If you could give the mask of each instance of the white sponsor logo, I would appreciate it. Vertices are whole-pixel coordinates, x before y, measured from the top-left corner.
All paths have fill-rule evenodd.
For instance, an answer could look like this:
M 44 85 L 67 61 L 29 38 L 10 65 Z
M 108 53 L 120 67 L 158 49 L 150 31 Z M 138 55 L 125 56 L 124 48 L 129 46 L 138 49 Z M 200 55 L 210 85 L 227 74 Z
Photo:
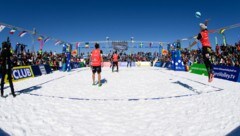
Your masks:
M 32 77 L 32 74 L 30 68 L 25 68 L 21 69 L 17 69 L 13 70 L 13 76 L 15 80 L 22 79 L 23 78 Z

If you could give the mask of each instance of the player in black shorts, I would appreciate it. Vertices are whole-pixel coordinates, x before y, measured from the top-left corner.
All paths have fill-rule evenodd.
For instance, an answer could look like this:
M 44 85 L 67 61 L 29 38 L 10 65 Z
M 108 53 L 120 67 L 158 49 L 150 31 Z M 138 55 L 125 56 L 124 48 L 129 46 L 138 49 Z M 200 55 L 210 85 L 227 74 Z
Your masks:
M 95 80 L 95 75 L 97 71 L 98 74 L 98 84 L 99 86 L 103 85 L 101 83 L 101 65 L 103 61 L 102 54 L 102 50 L 99 49 L 99 44 L 96 43 L 95 45 L 95 49 L 92 51 L 90 59 L 91 63 L 92 71 L 92 75 L 93 85 L 96 85 Z
M 201 32 L 198 35 L 196 41 L 193 42 L 190 46 L 190 48 L 194 46 L 199 40 L 202 44 L 202 52 L 204 63 L 206 67 L 208 74 L 208 81 L 210 82 L 214 81 L 213 80 L 214 75 L 213 68 L 212 64 L 210 60 L 211 59 L 211 55 L 213 52 L 211 48 L 211 46 L 209 38 L 209 33 L 207 28 L 208 20 L 206 20 L 204 24 L 202 23 L 200 23 Z
M 95 74 L 96 73 L 100 74 L 101 72 L 101 66 L 92 66 L 92 72 Z

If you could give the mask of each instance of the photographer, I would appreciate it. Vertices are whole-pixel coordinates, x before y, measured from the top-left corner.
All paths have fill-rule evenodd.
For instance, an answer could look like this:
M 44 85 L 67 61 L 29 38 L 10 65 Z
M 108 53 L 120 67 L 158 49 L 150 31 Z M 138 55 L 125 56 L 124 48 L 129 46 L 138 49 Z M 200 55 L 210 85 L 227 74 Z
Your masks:
M 3 93 L 4 87 L 4 82 L 5 76 L 7 73 L 9 84 L 10 84 L 11 92 L 14 98 L 15 97 L 16 97 L 14 90 L 13 84 L 12 81 L 12 75 L 11 77 L 12 71 L 12 67 L 10 58 L 12 55 L 11 50 L 10 52 L 11 46 L 11 42 L 10 44 L 9 40 L 8 38 L 7 42 L 3 42 L 2 45 L 2 51 L 1 55 L 2 65 L 1 75 L 2 73 L 1 86 L 1 97 L 4 97 L 4 91 Z

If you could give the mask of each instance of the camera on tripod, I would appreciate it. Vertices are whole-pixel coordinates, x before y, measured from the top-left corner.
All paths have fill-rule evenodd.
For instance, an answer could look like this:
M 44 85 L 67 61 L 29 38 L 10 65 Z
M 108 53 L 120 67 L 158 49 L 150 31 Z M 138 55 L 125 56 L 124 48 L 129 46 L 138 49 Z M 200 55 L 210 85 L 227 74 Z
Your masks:
M 9 38 L 8 38 L 6 42 L 5 40 L 2 44 L 2 53 L 5 55 L 10 55 L 11 44 Z M 6 56 L 5 56 L 3 57 L 8 57 Z

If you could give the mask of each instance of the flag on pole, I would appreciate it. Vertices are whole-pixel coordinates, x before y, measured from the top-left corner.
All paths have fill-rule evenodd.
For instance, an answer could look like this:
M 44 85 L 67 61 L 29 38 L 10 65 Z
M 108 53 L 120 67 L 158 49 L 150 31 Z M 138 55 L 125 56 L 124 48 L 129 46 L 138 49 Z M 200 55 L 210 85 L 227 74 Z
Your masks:
M 80 46 L 80 42 L 77 42 L 76 45 L 76 49 Z
M 39 36 L 38 39 L 38 41 L 42 41 L 43 40 L 43 36 Z
M 151 42 L 150 41 L 149 47 L 151 48 L 153 43 Z
M 223 34 L 226 30 L 227 29 L 222 29 L 218 32 L 221 34 Z
M 89 42 L 86 42 L 85 44 L 85 48 L 89 48 Z
M 37 34 L 36 30 L 37 29 L 33 28 L 33 33 L 31 34 L 36 35 Z
M 215 35 L 215 45 L 219 44 L 218 43 L 218 39 Z
M 15 27 L 14 29 L 13 27 L 10 31 L 10 34 L 14 34 L 16 31 Z
M 48 42 L 50 39 L 50 37 L 47 37 L 44 41 L 44 43 Z
M 143 43 L 141 42 L 139 47 L 142 48 L 143 47 Z
M 22 37 L 28 33 L 26 31 L 22 31 L 19 35 L 19 37 Z
M 60 44 L 62 42 L 59 40 L 57 40 L 55 44 L 56 45 Z
M 44 45 L 44 41 L 42 40 L 38 41 L 40 42 L 40 50 L 42 50 Z
M 6 26 L 2 25 L 0 25 L 0 32 L 4 29 L 5 29 Z

